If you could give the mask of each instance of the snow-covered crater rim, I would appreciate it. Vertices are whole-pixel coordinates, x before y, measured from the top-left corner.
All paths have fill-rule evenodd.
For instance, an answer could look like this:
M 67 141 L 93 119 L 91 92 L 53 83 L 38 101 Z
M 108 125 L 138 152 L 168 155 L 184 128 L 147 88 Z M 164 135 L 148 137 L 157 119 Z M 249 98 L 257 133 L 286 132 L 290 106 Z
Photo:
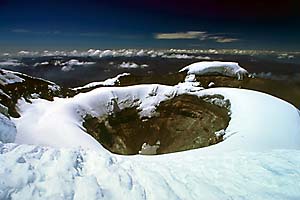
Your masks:
M 97 113 L 87 112 L 83 118 L 83 125 L 87 132 L 91 135 L 101 144 L 107 149 L 114 153 L 127 155 L 140 154 L 163 154 L 201 148 L 216 144 L 223 141 L 223 136 L 230 120 L 230 102 L 221 95 L 206 95 L 199 97 L 195 95 L 182 94 L 172 97 L 163 99 L 150 107 L 146 108 L 141 105 L 141 100 L 136 101 L 137 105 L 129 99 L 125 99 L 119 102 L 115 99 L 107 103 L 112 106 L 104 115 L 98 115 Z M 181 134 L 184 129 L 187 134 Z M 152 93 L 154 99 L 157 95 Z
M 16 142 L 20 143 L 35 144 L 40 144 L 57 147 L 74 147 L 81 146 L 85 148 L 100 150 L 104 148 L 98 142 L 85 132 L 85 128 L 82 125 L 83 121 L 82 116 L 89 114 L 94 117 L 106 115 L 110 113 L 132 107 L 137 107 L 139 111 L 139 115 L 148 118 L 155 115 L 157 106 L 168 99 L 171 99 L 182 94 L 187 94 L 194 95 L 199 97 L 207 95 L 220 95 L 230 101 L 230 113 L 231 119 L 226 130 L 226 135 L 231 135 L 225 141 L 207 148 L 208 149 L 226 149 L 226 151 L 237 149 L 249 149 L 253 150 L 258 149 L 293 148 L 300 149 L 300 144 L 297 143 L 300 127 L 298 110 L 294 107 L 286 102 L 271 96 L 258 92 L 248 90 L 231 88 L 217 88 L 205 89 L 192 86 L 194 85 L 187 82 L 173 86 L 157 85 L 138 85 L 122 87 L 98 88 L 86 93 L 80 93 L 72 98 L 64 99 L 57 99 L 53 102 L 49 102 L 41 100 L 35 100 L 33 104 L 21 106 L 21 118 L 15 121 L 18 129 Z M 287 129 L 291 130 L 288 135 L 284 134 Z M 51 138 L 47 137 L 51 134 Z

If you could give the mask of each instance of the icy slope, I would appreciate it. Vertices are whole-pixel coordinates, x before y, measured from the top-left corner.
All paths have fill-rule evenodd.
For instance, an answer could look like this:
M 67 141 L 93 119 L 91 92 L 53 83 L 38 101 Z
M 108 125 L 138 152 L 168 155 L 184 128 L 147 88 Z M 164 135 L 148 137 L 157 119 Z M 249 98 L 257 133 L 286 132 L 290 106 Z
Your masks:
M 105 199 L 186 199 L 194 200 L 205 199 L 250 199 L 271 199 L 300 199 L 300 151 L 292 150 L 271 151 L 267 153 L 234 152 L 214 155 L 193 151 L 188 153 L 179 153 L 162 156 L 146 156 L 124 157 L 117 156 L 106 157 L 96 152 L 81 150 L 56 149 L 24 145 L 19 146 L 10 144 L 0 145 L 0 199 L 57 199 L 78 199 L 82 200 Z
M 8 117 L 4 115 L 0 112 L 0 142 L 8 143 L 13 141 L 14 143 L 17 132 L 16 128 L 14 124 Z M 1 103 L 0 105 L 1 107 Z
M 199 75 L 203 75 L 218 74 L 226 76 L 236 77 L 240 80 L 244 79 L 242 78 L 248 75 L 248 71 L 241 67 L 240 67 L 238 63 L 234 62 L 211 61 L 203 61 L 201 62 L 197 62 L 187 66 L 181 69 L 180 72 L 187 71 L 188 75 L 192 74 Z

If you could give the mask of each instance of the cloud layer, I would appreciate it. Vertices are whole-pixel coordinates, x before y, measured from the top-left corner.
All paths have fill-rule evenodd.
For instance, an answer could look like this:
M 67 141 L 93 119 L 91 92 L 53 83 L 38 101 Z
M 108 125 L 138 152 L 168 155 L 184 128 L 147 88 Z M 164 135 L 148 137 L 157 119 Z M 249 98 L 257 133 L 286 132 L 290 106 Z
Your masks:
M 157 39 L 166 39 L 170 40 L 179 39 L 198 39 L 203 41 L 204 40 L 213 40 L 218 43 L 229 43 L 239 41 L 239 39 L 230 37 L 224 36 L 220 34 L 210 34 L 205 31 L 186 31 L 188 32 L 183 32 L 165 33 L 158 33 L 154 35 L 154 38 Z

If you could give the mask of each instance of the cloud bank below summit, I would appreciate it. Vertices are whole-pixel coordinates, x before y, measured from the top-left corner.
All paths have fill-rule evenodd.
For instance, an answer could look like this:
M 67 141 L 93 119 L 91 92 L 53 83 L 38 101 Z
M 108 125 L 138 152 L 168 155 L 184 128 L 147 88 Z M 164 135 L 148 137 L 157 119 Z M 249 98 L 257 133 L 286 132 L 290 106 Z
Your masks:
M 205 40 L 212 40 L 218 43 L 229 43 L 238 41 L 241 39 L 229 37 L 224 35 L 225 34 L 212 34 L 208 33 L 205 31 L 189 31 L 185 32 L 181 32 L 163 33 L 158 33 L 154 35 L 154 39 L 165 40 L 186 39 L 198 39 L 202 41 Z

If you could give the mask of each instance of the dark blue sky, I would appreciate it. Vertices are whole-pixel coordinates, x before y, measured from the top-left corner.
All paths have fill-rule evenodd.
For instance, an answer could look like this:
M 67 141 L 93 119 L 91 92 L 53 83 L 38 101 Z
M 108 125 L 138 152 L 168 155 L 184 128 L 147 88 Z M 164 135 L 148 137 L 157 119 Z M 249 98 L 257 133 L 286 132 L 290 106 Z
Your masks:
M 109 0 L 97 1 L 93 0 L 77 1 L 42 0 L 38 1 L 22 0 L 0 0 L 0 45 L 1 51 L 7 51 L 25 49 L 68 49 L 107 48 L 227 48 L 256 49 L 293 50 L 300 50 L 300 5 L 298 0 L 287 0 L 280 2 L 268 0 L 262 1 L 236 0 L 219 1 L 215 0 Z

